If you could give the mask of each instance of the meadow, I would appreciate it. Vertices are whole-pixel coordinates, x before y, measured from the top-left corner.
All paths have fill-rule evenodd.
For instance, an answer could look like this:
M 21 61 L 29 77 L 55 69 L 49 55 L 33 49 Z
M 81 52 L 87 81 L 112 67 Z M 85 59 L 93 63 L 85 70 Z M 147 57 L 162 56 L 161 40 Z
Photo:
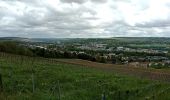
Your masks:
M 118 73 L 114 71 L 108 71 L 92 67 L 77 65 L 65 63 L 50 59 L 40 58 L 34 57 L 30 57 L 15 55 L 0 53 L 0 70 L 1 78 L 2 82 L 0 92 L 0 100 L 170 100 L 170 84 L 167 82 L 153 80 L 145 79 L 140 78 Z

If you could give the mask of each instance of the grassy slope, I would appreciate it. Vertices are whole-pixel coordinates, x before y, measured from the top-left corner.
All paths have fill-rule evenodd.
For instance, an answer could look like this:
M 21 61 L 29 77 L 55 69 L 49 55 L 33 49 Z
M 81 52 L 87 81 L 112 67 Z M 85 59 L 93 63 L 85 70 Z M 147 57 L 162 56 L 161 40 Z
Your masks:
M 146 98 L 152 98 L 152 94 L 158 100 L 170 100 L 170 90 L 165 90 L 170 87 L 170 84 L 157 82 L 155 81 L 143 80 L 133 77 L 125 76 L 114 73 L 93 68 L 78 66 L 80 65 L 73 65 L 54 62 L 51 62 L 44 59 L 40 59 L 36 58 L 34 60 L 34 64 L 32 64 L 32 58 L 27 58 L 19 56 L 15 57 L 15 56 L 5 56 L 0 58 L 0 71 L 2 75 L 4 88 L 4 92 L 0 96 L 0 100 L 6 99 L 13 100 L 24 100 L 22 99 L 31 100 L 50 100 L 52 99 L 57 100 L 59 92 L 58 88 L 60 87 L 61 100 L 101 100 L 101 95 L 105 90 L 107 100 L 138 100 L 142 100 Z M 32 93 L 32 67 L 33 67 L 35 79 L 35 91 L 36 92 Z M 162 91 L 166 91 L 162 93 Z M 59 81 L 59 86 L 58 84 Z
M 95 68 L 109 71 L 114 72 L 112 71 L 117 72 L 123 74 L 135 76 L 143 78 L 151 79 L 152 80 L 156 80 L 170 82 L 170 70 L 168 69 L 159 69 L 147 68 L 133 67 L 129 65 L 122 65 L 112 64 L 108 64 L 93 62 L 85 60 L 75 59 L 53 59 L 56 61 L 69 64 L 79 65 L 83 66 L 87 66 Z

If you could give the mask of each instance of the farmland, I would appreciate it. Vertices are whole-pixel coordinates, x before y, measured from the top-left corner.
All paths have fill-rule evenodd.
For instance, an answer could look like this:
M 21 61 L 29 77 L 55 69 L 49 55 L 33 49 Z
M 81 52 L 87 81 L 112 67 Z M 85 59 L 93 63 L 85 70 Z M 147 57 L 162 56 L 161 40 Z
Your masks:
M 114 71 L 114 72 L 123 74 L 128 75 L 136 76 L 141 78 L 145 78 L 153 80 L 157 80 L 161 81 L 170 82 L 170 70 L 160 69 L 153 69 L 149 68 L 147 69 L 143 68 L 139 68 L 138 66 L 138 68 L 132 67 L 128 65 L 124 65 L 110 64 L 106 64 L 93 62 L 84 60 L 76 59 L 55 59 L 55 61 L 71 64 L 85 66 L 93 67 L 99 69 L 101 69 L 107 71 Z
M 98 100 L 102 99 L 102 95 L 106 94 L 105 95 L 107 100 L 128 100 L 126 99 L 133 100 L 142 100 L 147 99 L 152 100 L 150 99 L 161 100 L 169 100 L 170 90 L 170 84 L 164 81 L 149 80 L 144 78 L 142 79 L 133 75 L 122 73 L 121 74 L 122 70 L 117 70 L 113 68 L 109 69 L 107 67 L 114 67 L 114 65 L 110 66 L 106 64 L 106 68 L 104 71 L 103 65 L 99 63 L 93 64 L 88 65 L 88 61 L 86 65 L 81 65 L 82 61 L 76 60 L 77 64 L 73 64 L 71 60 L 61 59 L 55 60 L 57 59 L 48 59 L 42 58 L 21 56 L 1 53 L 0 60 L 0 72 L 2 76 L 3 90 L 1 92 L 0 99 L 3 100 L 7 99 L 8 100 L 24 100 L 22 99 L 31 100 L 94 100 Z M 116 66 L 121 68 L 124 66 Z

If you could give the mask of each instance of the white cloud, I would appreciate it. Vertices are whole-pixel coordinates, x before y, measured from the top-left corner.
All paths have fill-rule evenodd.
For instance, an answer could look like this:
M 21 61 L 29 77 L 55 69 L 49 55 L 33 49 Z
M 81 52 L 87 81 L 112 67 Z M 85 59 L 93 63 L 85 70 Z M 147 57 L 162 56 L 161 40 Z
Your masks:
M 12 36 L 35 37 L 103 37 L 124 36 L 169 36 L 170 24 L 170 0 L 21 0 L 0 0 L 0 36 Z

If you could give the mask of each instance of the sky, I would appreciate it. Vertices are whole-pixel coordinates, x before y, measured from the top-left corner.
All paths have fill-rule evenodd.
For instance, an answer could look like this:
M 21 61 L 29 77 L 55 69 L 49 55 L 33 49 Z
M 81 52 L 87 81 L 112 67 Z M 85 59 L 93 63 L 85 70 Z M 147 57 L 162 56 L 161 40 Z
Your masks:
M 97 38 L 118 37 L 170 37 L 170 0 L 0 0 L 0 37 L 15 37 L 38 38 Z

